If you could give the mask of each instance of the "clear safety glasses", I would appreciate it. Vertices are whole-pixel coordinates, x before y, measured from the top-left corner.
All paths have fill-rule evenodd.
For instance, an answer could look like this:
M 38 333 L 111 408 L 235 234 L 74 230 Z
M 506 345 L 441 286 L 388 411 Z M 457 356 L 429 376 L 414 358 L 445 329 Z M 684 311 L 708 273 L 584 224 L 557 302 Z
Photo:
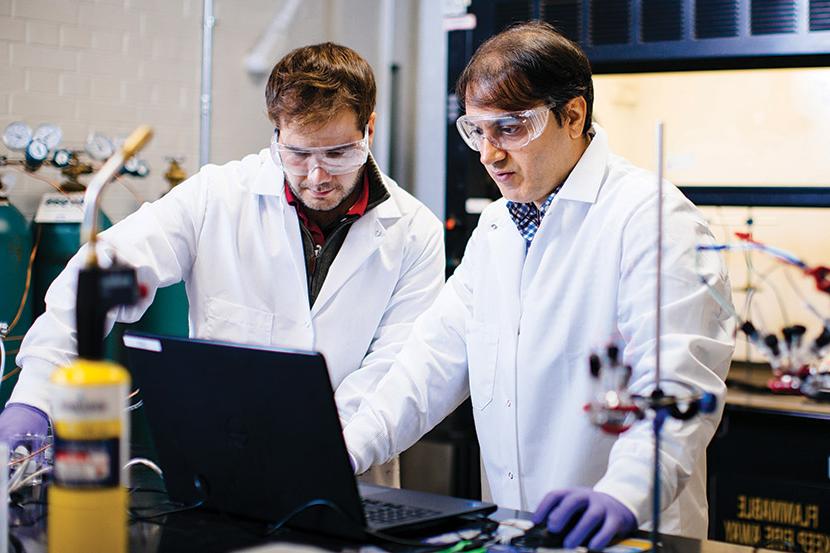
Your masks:
M 457 119 L 456 126 L 461 136 L 468 146 L 476 151 L 480 151 L 482 142 L 485 138 L 496 148 L 503 150 L 516 150 L 522 148 L 541 135 L 547 123 L 552 105 L 545 105 L 530 110 L 492 115 L 473 116 L 463 115 Z
M 304 176 L 309 174 L 315 169 L 319 167 L 331 175 L 339 175 L 351 173 L 357 170 L 366 163 L 369 154 L 368 125 L 367 125 L 362 139 L 354 142 L 332 146 L 304 148 L 278 143 L 279 130 L 275 129 L 271 143 L 271 154 L 275 164 L 289 174 L 296 176 Z

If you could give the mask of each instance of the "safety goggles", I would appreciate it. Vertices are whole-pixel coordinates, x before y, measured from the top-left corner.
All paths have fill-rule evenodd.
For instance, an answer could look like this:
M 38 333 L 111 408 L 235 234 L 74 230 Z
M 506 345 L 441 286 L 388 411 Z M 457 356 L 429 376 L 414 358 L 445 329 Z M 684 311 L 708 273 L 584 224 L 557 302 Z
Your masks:
M 473 116 L 463 115 L 457 119 L 456 126 L 462 138 L 469 147 L 476 151 L 480 151 L 483 139 L 487 140 L 496 148 L 502 150 L 516 150 L 522 148 L 541 135 L 547 123 L 552 105 L 546 105 L 529 110 L 492 115 Z
M 296 176 L 304 176 L 309 174 L 315 169 L 319 167 L 331 175 L 340 175 L 354 172 L 367 162 L 369 153 L 368 128 L 367 124 L 362 139 L 354 142 L 331 146 L 304 148 L 278 143 L 279 130 L 275 129 L 271 143 L 271 155 L 276 165 L 282 168 L 284 172 Z

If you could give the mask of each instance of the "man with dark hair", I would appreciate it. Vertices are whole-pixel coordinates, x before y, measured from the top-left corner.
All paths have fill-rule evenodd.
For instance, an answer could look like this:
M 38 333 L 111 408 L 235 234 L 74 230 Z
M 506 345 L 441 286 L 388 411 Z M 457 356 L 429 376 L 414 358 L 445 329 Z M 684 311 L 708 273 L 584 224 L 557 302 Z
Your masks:
M 149 292 L 136 307 L 118 309 L 108 321 L 136 322 L 154 299 L 156 289 L 185 280 L 189 302 L 190 333 L 193 337 L 321 351 L 327 360 L 341 418 L 348 422 L 362 398 L 388 369 L 417 316 L 433 302 L 444 280 L 443 226 L 429 210 L 381 172 L 368 150 L 374 136 L 376 84 L 370 65 L 353 50 L 330 42 L 293 50 L 274 66 L 265 93 L 268 115 L 275 127 L 271 148 L 221 166 L 208 165 L 158 201 L 145 206 L 101 235 L 99 257 L 117 258 L 136 267 L 140 281 Z M 26 335 L 17 359 L 22 369 L 20 380 L 0 418 L 0 439 L 22 432 L 45 433 L 49 408 L 48 377 L 55 367 L 69 363 L 75 352 L 75 294 L 78 269 L 86 255 L 84 246 L 46 293 L 47 309 Z M 395 483 L 398 475 L 382 471 L 377 481 Z M 228 378 L 238 378 L 229 366 Z
M 483 463 L 494 501 L 505 507 L 537 510 L 533 519 L 555 533 L 567 530 L 563 546 L 601 549 L 614 538 L 651 522 L 652 438 L 650 421 L 641 421 L 619 437 L 606 434 L 592 424 L 582 409 L 594 390 L 587 362 L 591 349 L 619 335 L 624 363 L 632 365 L 631 390 L 646 394 L 654 384 L 657 178 L 610 152 L 605 131 L 591 121 L 593 94 L 590 66 L 584 52 L 545 23 L 525 23 L 492 37 L 478 49 L 457 83 L 458 98 L 467 112 L 456 123 L 463 140 L 475 151 L 504 197 L 484 210 L 460 264 L 435 303 L 419 319 L 394 364 L 343 431 L 357 472 L 407 448 L 470 395 Z M 734 346 L 731 316 L 700 285 L 701 274 L 726 297 L 730 297 L 726 270 L 715 256 L 702 258 L 696 266 L 696 244 L 713 240 L 702 215 L 675 187 L 664 184 L 665 230 L 661 344 L 662 372 L 667 378 L 710 391 L 723 400 L 724 380 Z M 662 531 L 702 538 L 706 537 L 705 450 L 722 414 L 720 409 L 714 414 L 664 426 L 661 478 Z

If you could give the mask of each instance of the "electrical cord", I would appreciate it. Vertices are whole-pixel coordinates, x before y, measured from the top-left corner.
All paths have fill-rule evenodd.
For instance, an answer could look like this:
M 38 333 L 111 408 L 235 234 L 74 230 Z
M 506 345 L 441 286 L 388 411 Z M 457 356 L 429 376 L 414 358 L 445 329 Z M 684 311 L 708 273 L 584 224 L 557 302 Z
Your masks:
M 129 494 L 140 493 L 151 493 L 158 494 L 162 495 L 167 494 L 167 491 L 163 489 L 150 488 L 138 487 L 131 487 L 127 489 Z
M 499 522 L 491 519 L 485 515 L 476 517 L 470 520 L 477 521 L 482 521 L 484 524 L 478 530 L 478 534 L 472 537 L 462 538 L 460 533 L 465 531 L 460 529 L 456 534 L 460 539 L 452 545 L 437 553 L 484 553 L 488 547 L 496 542 L 496 538 L 493 534 L 499 527 Z
M 270 536 L 283 529 L 295 518 L 302 513 L 313 507 L 324 507 L 330 509 L 360 532 L 375 539 L 395 544 L 419 549 L 419 553 L 429 553 L 441 551 L 461 545 L 459 549 L 453 549 L 452 553 L 480 548 L 485 542 L 492 539 L 492 534 L 498 526 L 497 522 L 485 517 L 480 517 L 485 523 L 478 535 L 471 539 L 461 539 L 449 544 L 431 545 L 418 541 L 401 538 L 366 528 L 362 522 L 356 520 L 335 503 L 325 499 L 315 499 L 307 502 L 289 513 L 276 522 L 269 525 L 266 529 L 265 535 Z M 130 522 L 156 522 L 155 519 L 168 515 L 188 511 L 203 506 L 207 498 L 202 499 L 193 504 L 187 505 L 178 505 L 171 509 L 146 515 L 139 512 L 146 509 L 158 509 L 163 503 L 145 507 L 131 507 L 128 511 L 130 515 Z M 129 493 L 140 492 L 166 493 L 162 490 L 145 488 L 132 488 Z M 204 495 L 204 488 L 198 476 L 194 476 L 194 485 Z M 144 464 L 145 459 L 133 459 L 134 464 Z
M 204 504 L 204 500 L 200 500 L 195 503 L 186 505 L 176 504 L 173 502 L 167 502 L 145 507 L 133 507 L 129 508 L 130 522 L 148 521 L 152 521 L 157 518 L 188 511 L 196 509 L 200 507 Z M 142 514 L 139 512 L 148 509 L 156 509 L 165 504 L 173 506 L 171 509 L 167 509 L 151 514 Z
M 324 507 L 330 509 L 355 528 L 366 535 L 375 539 L 395 544 L 419 549 L 419 553 L 441 552 L 450 549 L 470 540 L 459 540 L 454 543 L 435 545 L 431 546 L 420 541 L 403 539 L 381 532 L 371 530 L 345 512 L 342 508 L 332 501 L 323 499 L 315 499 L 309 501 L 292 511 L 276 522 L 268 526 L 265 534 L 270 536 L 283 529 L 295 518 L 312 507 Z M 468 549 L 459 549 L 454 551 L 468 551 Z M 476 548 L 481 547 L 479 544 Z
M 131 507 L 127 510 L 130 516 L 130 522 L 146 521 L 151 522 L 158 518 L 173 514 L 180 513 L 196 509 L 204 505 L 207 498 L 207 494 L 199 476 L 195 474 L 193 478 L 195 488 L 200 492 L 203 498 L 194 503 L 185 505 L 167 501 L 155 505 Z M 175 507 L 147 515 L 141 513 L 140 511 L 153 509 L 157 509 L 165 504 L 174 506 Z M 139 461 L 148 461 L 143 458 Z

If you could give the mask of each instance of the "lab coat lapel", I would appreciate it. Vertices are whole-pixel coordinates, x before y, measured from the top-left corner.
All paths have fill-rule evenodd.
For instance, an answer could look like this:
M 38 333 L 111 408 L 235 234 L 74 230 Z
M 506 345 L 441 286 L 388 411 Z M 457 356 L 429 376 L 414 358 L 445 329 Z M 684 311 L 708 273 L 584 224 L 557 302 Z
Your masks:
M 284 235 L 288 237 L 290 255 L 295 274 L 298 280 L 297 284 L 299 290 L 305 290 L 308 295 L 308 285 L 306 277 L 306 269 L 305 260 L 298 216 L 295 208 L 288 204 L 285 198 L 283 186 L 280 186 L 277 193 L 279 204 L 282 214 L 282 223 L 284 226 Z
M 352 276 L 380 246 L 384 240 L 386 228 L 382 219 L 386 219 L 387 214 L 399 219 L 400 213 L 395 205 L 393 199 L 389 198 L 379 206 L 370 210 L 352 224 L 343 243 L 328 272 L 319 294 L 314 303 L 311 313 L 314 317 Z M 387 204 L 392 204 L 391 210 Z
M 262 149 L 259 154 L 262 163 L 257 175 L 248 185 L 251 191 L 261 196 L 261 200 L 267 205 L 272 206 L 275 199 L 283 229 L 278 230 L 272 234 L 277 237 L 286 236 L 289 242 L 288 247 L 297 281 L 298 289 L 307 291 L 306 268 L 298 217 L 294 208 L 287 203 L 284 192 L 284 175 L 281 169 L 274 164 L 268 149 Z
M 505 207 L 502 215 L 493 222 L 489 223 L 488 234 L 488 241 L 491 249 L 495 254 L 492 259 L 500 260 L 494 264 L 499 289 L 493 291 L 493 297 L 498 298 L 504 302 L 501 312 L 507 315 L 511 327 L 515 328 L 518 326 L 521 310 L 521 278 L 525 257 L 525 242 L 511 219 Z

